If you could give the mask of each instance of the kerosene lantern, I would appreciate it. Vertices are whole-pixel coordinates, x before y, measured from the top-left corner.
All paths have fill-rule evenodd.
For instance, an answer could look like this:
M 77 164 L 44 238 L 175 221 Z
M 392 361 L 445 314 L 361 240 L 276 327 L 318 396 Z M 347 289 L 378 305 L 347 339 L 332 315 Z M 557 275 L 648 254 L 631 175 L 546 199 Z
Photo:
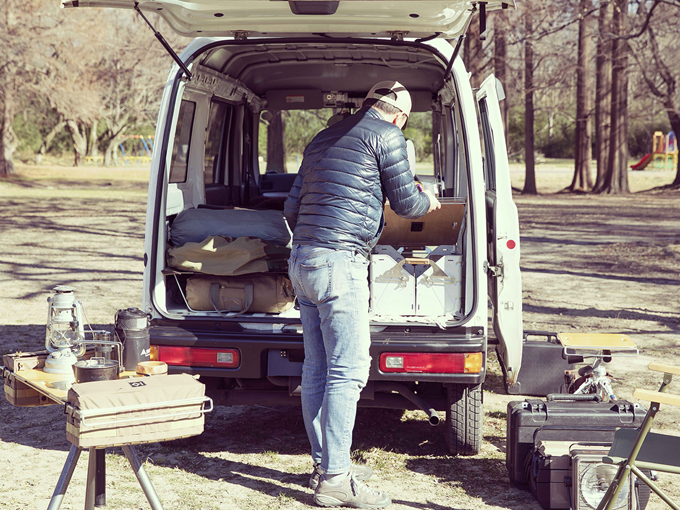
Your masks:
M 74 288 L 69 286 L 61 285 L 54 288 L 55 295 L 48 299 L 48 312 L 45 343 L 45 347 L 50 353 L 45 362 L 44 372 L 61 375 L 60 380 L 49 385 L 53 387 L 67 389 L 75 380 L 73 369 L 78 357 L 83 355 L 86 349 L 83 318 L 82 302 L 75 298 Z

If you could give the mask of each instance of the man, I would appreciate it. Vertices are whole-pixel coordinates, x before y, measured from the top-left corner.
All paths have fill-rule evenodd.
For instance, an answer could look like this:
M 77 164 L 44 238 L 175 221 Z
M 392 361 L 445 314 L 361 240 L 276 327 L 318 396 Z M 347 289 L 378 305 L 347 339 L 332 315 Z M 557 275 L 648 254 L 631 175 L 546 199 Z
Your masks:
M 289 262 L 289 272 L 300 307 L 305 353 L 302 381 L 302 400 L 303 416 L 315 466 L 309 485 L 315 489 L 314 502 L 321 506 L 347 506 L 359 508 L 383 508 L 392 502 L 385 493 L 372 490 L 362 484 L 373 473 L 368 466 L 351 465 L 349 458 L 358 397 L 368 378 L 370 363 L 368 256 L 377 242 L 383 227 L 383 208 L 386 197 L 395 213 L 406 218 L 418 218 L 441 206 L 431 191 L 418 192 L 409 166 L 405 140 L 401 130 L 406 124 L 411 108 L 410 94 L 399 82 L 379 82 L 370 90 L 358 112 L 320 132 L 306 148 L 300 170 L 285 204 L 285 215 L 293 234 L 293 245 Z

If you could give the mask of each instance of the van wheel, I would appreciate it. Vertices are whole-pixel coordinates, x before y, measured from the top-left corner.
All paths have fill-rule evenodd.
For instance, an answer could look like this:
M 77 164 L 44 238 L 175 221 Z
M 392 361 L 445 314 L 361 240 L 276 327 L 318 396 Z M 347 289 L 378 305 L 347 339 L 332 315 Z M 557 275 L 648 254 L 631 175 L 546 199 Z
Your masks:
M 445 442 L 451 455 L 476 455 L 481 450 L 483 413 L 482 408 L 482 390 L 481 385 L 472 385 L 452 384 L 447 387 L 447 400 Z

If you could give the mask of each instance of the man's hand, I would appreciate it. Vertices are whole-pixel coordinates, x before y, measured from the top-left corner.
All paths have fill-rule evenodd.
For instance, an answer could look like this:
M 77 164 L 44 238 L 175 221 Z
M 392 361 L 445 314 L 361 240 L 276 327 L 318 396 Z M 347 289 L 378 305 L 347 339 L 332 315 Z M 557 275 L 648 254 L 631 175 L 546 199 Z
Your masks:
M 428 213 L 441 208 L 441 204 L 435 196 L 430 190 L 427 190 L 423 192 L 428 196 L 430 202 L 430 206 L 428 210 Z

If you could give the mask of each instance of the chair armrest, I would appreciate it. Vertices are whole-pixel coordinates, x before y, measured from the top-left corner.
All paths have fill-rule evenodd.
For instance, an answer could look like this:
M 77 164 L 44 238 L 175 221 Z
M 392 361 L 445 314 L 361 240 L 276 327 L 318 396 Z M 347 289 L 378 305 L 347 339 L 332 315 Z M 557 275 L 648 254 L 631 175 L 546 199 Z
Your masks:
M 680 396 L 672 394 L 664 393 L 642 389 L 636 389 L 633 394 L 634 397 L 638 399 L 653 402 L 666 404 L 680 407 Z
M 662 363 L 653 362 L 648 365 L 648 369 L 655 371 L 673 374 L 674 375 L 680 375 L 680 367 L 678 367 L 671 365 L 662 364 Z

